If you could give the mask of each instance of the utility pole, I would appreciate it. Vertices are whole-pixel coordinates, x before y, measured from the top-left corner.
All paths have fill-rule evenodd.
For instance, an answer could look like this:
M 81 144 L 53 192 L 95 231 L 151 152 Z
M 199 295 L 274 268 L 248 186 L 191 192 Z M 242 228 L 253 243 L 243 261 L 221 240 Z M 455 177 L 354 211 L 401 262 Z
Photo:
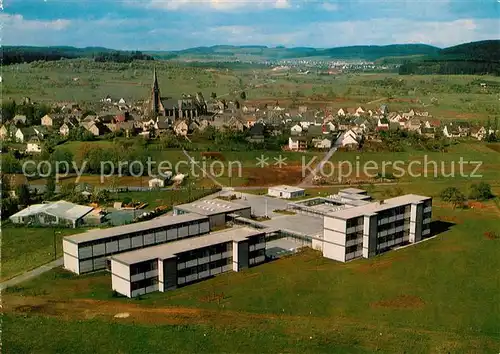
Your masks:
M 267 219 L 268 216 L 268 202 L 266 197 L 265 199 L 265 215 Z

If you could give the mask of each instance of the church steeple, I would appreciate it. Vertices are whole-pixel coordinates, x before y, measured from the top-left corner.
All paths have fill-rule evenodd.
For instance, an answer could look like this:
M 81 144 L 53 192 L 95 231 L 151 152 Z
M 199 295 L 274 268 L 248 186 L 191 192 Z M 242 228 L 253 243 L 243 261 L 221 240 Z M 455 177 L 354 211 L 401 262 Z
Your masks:
M 156 67 L 154 68 L 153 79 L 152 91 L 151 106 L 151 111 L 156 115 L 158 115 L 160 110 L 160 92 L 157 77 Z

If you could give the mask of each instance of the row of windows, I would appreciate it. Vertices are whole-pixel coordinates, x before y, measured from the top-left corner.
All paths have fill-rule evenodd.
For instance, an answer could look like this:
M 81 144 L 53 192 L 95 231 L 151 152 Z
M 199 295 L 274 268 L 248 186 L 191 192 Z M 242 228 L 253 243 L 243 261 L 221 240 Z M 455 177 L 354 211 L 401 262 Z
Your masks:
M 410 219 L 403 219 L 401 220 L 397 220 L 393 222 L 384 224 L 378 226 L 377 231 L 380 232 L 403 226 L 403 227 L 408 228 L 409 228 Z
M 377 241 L 378 243 L 378 245 L 388 242 L 393 241 L 400 238 L 409 237 L 409 230 L 405 230 L 405 231 L 395 233 L 391 235 L 388 235 L 383 237 L 379 237 Z
M 150 271 L 159 269 L 158 268 L 158 261 L 154 260 L 150 261 L 147 261 L 135 264 L 130 267 L 130 275 L 132 275 L 149 272 Z
M 356 231 L 358 232 L 351 233 L 346 235 L 346 242 L 362 238 L 363 236 L 363 232 L 361 231 Z
M 265 255 L 265 249 L 259 249 L 257 250 L 256 250 L 249 252 L 249 256 L 247 257 L 252 258 L 253 258 Z
M 195 274 L 209 270 L 222 267 L 226 265 L 228 265 L 232 264 L 232 257 L 228 258 L 226 258 L 215 261 L 208 263 L 187 268 L 180 270 L 177 271 L 177 276 L 179 277 L 183 277 Z
M 348 228 L 360 226 L 364 225 L 364 218 L 362 217 L 356 217 L 358 218 L 348 219 L 346 222 L 346 228 Z
M 352 246 L 346 247 L 346 254 L 352 253 L 355 252 L 362 251 L 363 246 L 361 245 L 363 244 L 357 244 Z
M 196 220 L 194 221 L 185 222 L 173 225 L 170 225 L 158 228 L 154 228 L 142 230 L 140 232 L 126 233 L 121 235 L 85 242 L 79 244 L 79 247 L 86 247 L 95 245 L 99 245 L 105 242 L 110 242 L 117 241 L 136 236 L 142 236 L 150 234 L 158 233 L 164 231 L 176 229 L 183 227 L 190 226 L 199 225 L 205 223 L 209 223 L 205 220 L 201 221 Z
M 156 277 L 154 278 L 144 279 L 131 283 L 131 289 L 132 291 L 143 288 L 146 288 L 150 286 L 157 285 L 158 283 L 158 278 Z
M 201 249 L 194 250 L 180 254 L 177 258 L 178 263 L 182 263 L 201 258 L 209 257 L 211 255 L 220 254 L 226 252 L 232 252 L 233 248 L 232 242 L 225 243 L 214 245 Z
M 92 246 L 84 247 L 80 246 L 78 251 L 80 260 L 91 259 L 94 257 L 104 255 L 108 256 L 126 251 L 138 249 L 177 240 L 200 235 L 210 230 L 207 221 L 204 226 L 202 223 L 198 229 L 198 225 L 187 229 L 175 229 L 175 231 L 162 231 L 155 234 L 152 233 L 138 236 L 123 236 L 117 241 L 110 241 L 97 243 Z
M 391 217 L 404 214 L 410 214 L 411 210 L 411 205 L 406 205 L 402 206 L 397 206 L 397 207 L 382 211 L 378 213 L 378 219 L 390 218 Z

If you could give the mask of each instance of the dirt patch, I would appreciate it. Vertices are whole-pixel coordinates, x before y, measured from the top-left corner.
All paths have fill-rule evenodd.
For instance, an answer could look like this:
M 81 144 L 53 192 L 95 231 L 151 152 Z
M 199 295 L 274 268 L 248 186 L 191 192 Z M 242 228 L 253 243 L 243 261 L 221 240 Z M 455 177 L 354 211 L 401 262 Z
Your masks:
M 298 184 L 302 179 L 302 170 L 301 166 L 285 166 L 281 168 L 274 167 L 258 168 L 243 168 L 243 176 L 247 179 L 243 186 L 266 186 L 279 184 L 292 185 Z
M 371 307 L 378 308 L 383 308 L 404 309 L 421 308 L 425 305 L 424 301 L 420 298 L 416 296 L 406 295 L 400 295 L 395 298 L 387 300 L 383 300 L 370 304 Z
M 489 240 L 495 240 L 500 238 L 500 234 L 499 236 L 498 234 L 494 232 L 489 231 L 484 233 L 485 238 Z
M 488 148 L 496 152 L 499 152 L 500 154 L 500 143 L 491 143 L 486 145 L 487 147 Z

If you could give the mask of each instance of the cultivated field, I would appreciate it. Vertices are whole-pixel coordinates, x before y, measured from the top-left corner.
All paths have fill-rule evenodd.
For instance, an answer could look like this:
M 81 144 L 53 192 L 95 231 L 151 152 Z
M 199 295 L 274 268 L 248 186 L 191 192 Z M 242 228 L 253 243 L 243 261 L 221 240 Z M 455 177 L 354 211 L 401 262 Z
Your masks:
M 500 211 L 493 201 L 483 203 L 483 209 L 454 210 L 448 205 L 435 200 L 433 229 L 438 236 L 413 247 L 391 252 L 369 260 L 359 260 L 344 264 L 324 259 L 316 252 L 311 250 L 238 273 L 230 273 L 168 293 L 154 293 L 137 300 L 113 297 L 110 288 L 110 278 L 107 272 L 78 277 L 57 269 L 7 292 L 4 296 L 4 349 L 6 353 L 36 352 L 43 353 L 67 351 L 77 352 L 215 352 L 372 353 L 378 351 L 386 353 L 402 352 L 413 353 L 495 353 L 500 344 L 498 295 L 500 291 L 497 273 L 491 270 L 499 268 L 498 248 L 500 239 L 491 237 L 491 232 L 500 235 Z M 114 315 L 128 313 L 128 318 L 114 318 Z M 376 188 L 374 194 L 383 193 L 383 188 Z
M 345 74 L 320 76 L 314 72 L 308 75 L 277 73 L 270 69 L 218 69 L 189 67 L 166 61 L 144 62 L 134 62 L 130 64 L 106 63 L 97 63 L 81 59 L 13 65 L 5 67 L 3 71 L 3 100 L 14 99 L 18 101 L 27 96 L 36 101 L 62 101 L 95 102 L 109 95 L 116 99 L 123 98 L 127 101 L 143 100 L 149 97 L 151 87 L 153 66 L 157 68 L 161 94 L 165 96 L 179 97 L 183 93 L 202 92 L 207 99 L 213 92 L 226 99 L 239 98 L 235 91 L 246 90 L 248 104 L 273 104 L 277 101 L 283 105 L 306 103 L 321 109 L 328 107 L 341 108 L 362 106 L 368 109 L 374 109 L 387 102 L 393 111 L 414 109 L 428 112 L 440 119 L 484 121 L 500 113 L 498 102 L 500 98 L 500 78 L 493 77 L 457 75 L 443 76 L 400 76 L 392 73 L 376 74 Z M 483 82 L 489 83 L 486 89 L 481 87 Z

